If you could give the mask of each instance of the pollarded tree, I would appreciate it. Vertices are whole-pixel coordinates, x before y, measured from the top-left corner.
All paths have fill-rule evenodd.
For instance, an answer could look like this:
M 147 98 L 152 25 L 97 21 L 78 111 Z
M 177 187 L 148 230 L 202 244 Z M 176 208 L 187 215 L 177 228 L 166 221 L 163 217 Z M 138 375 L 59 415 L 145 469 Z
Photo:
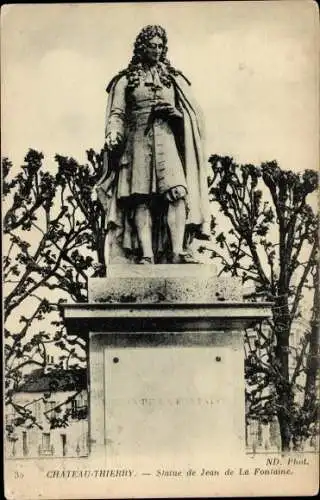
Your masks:
M 248 394 L 250 410 L 267 418 L 276 412 L 279 423 L 283 450 L 288 450 L 291 440 L 295 441 L 300 431 L 301 439 L 307 436 L 314 421 L 316 409 L 316 396 L 314 391 L 316 362 L 305 364 L 308 354 L 314 360 L 316 329 L 305 328 L 297 346 L 290 342 L 294 324 L 301 316 L 301 305 L 304 298 L 313 291 L 312 277 L 318 264 L 318 219 L 308 200 L 317 187 L 318 179 L 315 171 L 307 170 L 300 174 L 282 170 L 275 161 L 264 163 L 259 167 L 251 165 L 237 165 L 232 158 L 213 155 L 209 159 L 212 169 L 212 176 L 209 181 L 211 201 L 217 204 L 229 223 L 229 230 L 216 234 L 216 248 L 201 247 L 200 251 L 209 250 L 212 258 L 219 259 L 223 271 L 242 277 L 243 283 L 254 284 L 253 300 L 262 297 L 274 303 L 272 321 L 269 328 L 265 326 L 261 328 L 253 343 L 247 343 L 246 373 L 252 390 Z M 300 403 L 297 395 L 303 391 L 305 403 Z M 275 389 L 268 394 L 262 392 L 266 387 Z M 305 423 L 303 430 L 299 424 L 303 419 Z
M 13 408 L 16 415 L 15 425 L 38 425 L 29 405 L 19 405 L 14 396 L 24 382 L 24 375 L 37 367 L 45 369 L 49 352 L 56 351 L 60 355 L 56 366 L 57 370 L 66 367 L 76 369 L 86 361 L 85 347 L 81 338 L 67 338 L 57 307 L 61 300 L 87 301 L 87 277 L 100 271 L 105 264 L 101 248 L 104 243 L 104 214 L 98 203 L 92 202 L 90 195 L 92 187 L 101 173 L 103 156 L 88 150 L 89 164 L 79 165 L 75 160 L 57 156 L 58 170 L 55 174 L 43 163 L 43 154 L 30 149 L 25 158 L 25 163 L 17 171 L 6 157 L 2 162 L 3 175 L 4 237 L 4 250 L 3 269 L 5 298 L 4 302 L 5 334 L 4 356 L 6 373 L 5 378 L 5 404 Z M 66 425 L 65 415 L 55 421 L 56 425 Z
M 76 206 L 87 225 L 89 244 L 86 241 L 87 247 L 95 253 L 96 259 L 94 266 L 96 276 L 104 276 L 106 272 L 105 251 L 106 228 L 105 225 L 105 212 L 96 198 L 93 191 L 94 186 L 101 175 L 103 169 L 104 151 L 97 153 L 92 149 L 86 151 L 88 162 L 84 166 L 71 157 L 67 157 L 56 154 L 55 159 L 58 165 L 57 182 L 62 185 L 68 190 L 70 197 L 68 201 Z

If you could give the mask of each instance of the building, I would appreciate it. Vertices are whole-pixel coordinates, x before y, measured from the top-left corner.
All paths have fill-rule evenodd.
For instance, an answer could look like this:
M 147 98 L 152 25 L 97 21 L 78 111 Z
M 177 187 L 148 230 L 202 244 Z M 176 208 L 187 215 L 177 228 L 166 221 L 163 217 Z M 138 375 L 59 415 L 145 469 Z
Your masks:
M 249 412 L 247 407 L 246 416 L 246 442 L 247 452 L 270 452 L 281 451 L 281 443 L 280 428 L 278 420 L 275 414 L 268 422 L 263 415 L 255 419 L 247 417 Z M 289 344 L 293 352 L 306 357 L 301 346 L 306 334 L 310 329 L 310 322 L 298 319 L 293 322 L 293 326 L 291 330 Z M 256 345 L 257 333 L 255 330 L 247 331 L 247 346 L 245 343 L 245 348 L 255 352 L 258 358 L 265 362 L 265 366 L 269 363 L 267 350 L 259 348 L 259 341 Z M 311 436 L 300 443 L 300 451 L 317 452 L 319 449 L 319 426 L 315 425 L 311 430 Z M 303 363 L 300 368 L 300 372 L 295 381 L 296 385 L 301 389 L 295 391 L 295 402 L 300 409 L 303 405 L 305 394 L 306 373 Z M 289 376 L 291 381 L 297 365 L 297 358 L 290 351 L 289 358 Z M 269 384 L 260 395 L 265 397 L 271 394 L 275 389 Z M 266 338 L 269 334 L 267 325 L 262 325 L 263 332 Z M 257 386 L 249 387 L 247 384 L 247 390 L 256 389 Z M 293 440 L 291 440 L 290 447 L 294 448 Z M 319 387 L 319 382 L 316 386 Z
M 72 457 L 88 456 L 88 402 L 86 369 L 60 370 L 54 369 L 45 371 L 41 370 L 36 370 L 26 377 L 24 382 L 14 396 L 13 402 L 28 409 L 36 420 L 36 424 L 31 426 L 27 423 L 20 425 L 14 425 L 18 415 L 11 407 L 5 414 L 5 427 L 6 431 L 5 450 L 7 458 Z M 63 424 L 63 417 L 67 417 L 66 425 Z M 61 425 L 57 427 L 53 426 L 54 421 Z

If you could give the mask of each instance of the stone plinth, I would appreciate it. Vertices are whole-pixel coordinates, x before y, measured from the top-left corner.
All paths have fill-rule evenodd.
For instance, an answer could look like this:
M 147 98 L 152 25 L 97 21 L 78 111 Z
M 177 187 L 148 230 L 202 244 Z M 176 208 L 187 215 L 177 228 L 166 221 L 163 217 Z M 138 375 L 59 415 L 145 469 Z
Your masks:
M 98 278 L 89 280 L 89 301 L 107 303 L 157 303 L 161 302 L 174 303 L 195 303 L 202 304 L 228 300 L 233 301 L 242 301 L 241 281 L 234 279 L 230 287 L 230 280 L 225 276 L 217 276 L 215 266 L 209 266 L 193 264 L 189 265 L 166 265 L 147 266 L 129 265 L 125 266 L 115 265 L 108 270 L 108 277 L 104 279 Z
M 89 303 L 64 305 L 64 317 L 69 334 L 77 333 L 89 339 L 90 393 L 90 436 L 92 453 L 103 454 L 112 459 L 134 458 L 139 464 L 139 459 L 149 457 L 153 460 L 174 460 L 179 457 L 214 453 L 223 446 L 231 451 L 245 450 L 244 365 L 243 330 L 270 316 L 270 303 L 247 303 L 242 300 L 240 282 L 216 275 L 215 267 L 202 265 L 163 265 L 147 266 L 109 266 L 107 278 L 92 279 L 89 283 Z

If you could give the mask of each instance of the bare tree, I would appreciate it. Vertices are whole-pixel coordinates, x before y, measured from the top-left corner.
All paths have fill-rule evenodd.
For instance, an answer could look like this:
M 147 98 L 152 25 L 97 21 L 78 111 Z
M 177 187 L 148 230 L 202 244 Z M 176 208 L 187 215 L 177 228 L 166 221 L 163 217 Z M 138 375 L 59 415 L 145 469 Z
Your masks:
M 58 305 L 62 300 L 87 301 L 87 277 L 105 266 L 103 253 L 101 249 L 104 244 L 104 214 L 98 203 L 91 201 L 91 190 L 97 178 L 101 175 L 102 157 L 91 150 L 87 152 L 89 164 L 79 165 L 75 160 L 57 155 L 57 172 L 53 175 L 43 162 L 43 154 L 30 149 L 25 158 L 25 162 L 16 172 L 11 162 L 5 157 L 2 162 L 3 175 L 4 221 L 4 249 L 3 270 L 5 294 L 4 304 L 5 336 L 4 356 L 6 373 L 5 382 L 5 403 L 14 409 L 16 416 L 15 425 L 38 425 L 29 405 L 19 405 L 14 396 L 24 382 L 25 374 L 37 368 L 43 369 L 47 366 L 48 352 L 55 348 L 59 353 L 56 369 L 68 368 L 77 369 L 86 362 L 86 350 L 83 340 L 79 337 L 67 338 L 58 310 Z M 60 420 L 61 425 L 66 422 L 65 414 Z
M 249 395 L 249 407 L 266 418 L 276 413 L 279 421 L 283 451 L 289 448 L 291 439 L 308 436 L 311 424 L 315 421 L 316 404 L 315 383 L 315 348 L 317 337 L 318 310 L 314 307 L 312 328 L 306 327 L 298 345 L 293 345 L 290 335 L 297 320 L 301 319 L 301 304 L 306 293 L 311 293 L 317 289 L 316 282 L 311 282 L 318 265 L 318 219 L 307 199 L 317 189 L 318 180 L 315 171 L 307 170 L 300 174 L 282 170 L 275 161 L 264 163 L 259 167 L 251 165 L 237 165 L 232 158 L 213 155 L 210 159 L 212 174 L 209 183 L 212 203 L 217 205 L 229 223 L 229 230 L 217 233 L 214 221 L 212 225 L 217 244 L 215 248 L 201 246 L 200 251 L 209 251 L 212 258 L 219 260 L 222 265 L 222 272 L 228 272 L 235 276 L 241 276 L 244 283 L 254 284 L 253 300 L 262 297 L 274 303 L 272 323 L 260 329 L 252 344 L 247 336 L 246 350 L 247 354 L 246 373 L 251 391 Z M 304 404 L 300 404 L 296 394 L 304 391 Z M 303 388 L 300 381 L 302 374 L 305 374 Z M 275 389 L 265 394 L 266 387 Z M 305 362 L 309 357 L 308 368 Z M 301 427 L 302 420 L 307 424 Z

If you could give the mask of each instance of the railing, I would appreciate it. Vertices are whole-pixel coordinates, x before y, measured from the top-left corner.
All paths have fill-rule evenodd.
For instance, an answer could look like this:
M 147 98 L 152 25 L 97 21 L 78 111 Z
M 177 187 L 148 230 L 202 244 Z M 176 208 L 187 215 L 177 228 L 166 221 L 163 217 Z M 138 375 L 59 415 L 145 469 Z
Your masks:
M 250 451 L 254 453 L 260 451 L 268 452 L 275 451 L 280 451 L 281 447 L 280 429 L 277 420 L 275 420 L 267 424 L 263 424 L 258 421 L 251 421 L 249 425 L 247 425 L 246 432 L 246 445 L 247 451 Z
M 41 456 L 53 456 L 54 454 L 54 446 L 52 445 L 48 447 L 44 447 L 40 445 L 39 444 L 38 451 L 38 455 Z
M 257 453 L 262 452 L 281 452 L 281 439 L 279 425 L 274 421 L 268 424 L 263 424 L 260 422 L 253 422 L 249 425 L 247 425 L 246 434 L 246 448 L 247 452 Z M 292 451 L 318 452 L 319 448 L 319 436 L 314 435 L 298 444 L 293 442 L 292 438 L 288 447 Z
M 88 416 L 88 406 L 86 405 L 82 405 L 84 406 L 79 406 L 71 409 L 71 417 L 76 420 L 86 419 Z
M 16 447 L 16 443 L 18 439 L 19 438 L 13 437 L 9 437 L 11 438 L 7 439 L 6 446 L 6 455 L 9 459 L 10 457 L 12 458 L 16 456 L 17 452 Z

